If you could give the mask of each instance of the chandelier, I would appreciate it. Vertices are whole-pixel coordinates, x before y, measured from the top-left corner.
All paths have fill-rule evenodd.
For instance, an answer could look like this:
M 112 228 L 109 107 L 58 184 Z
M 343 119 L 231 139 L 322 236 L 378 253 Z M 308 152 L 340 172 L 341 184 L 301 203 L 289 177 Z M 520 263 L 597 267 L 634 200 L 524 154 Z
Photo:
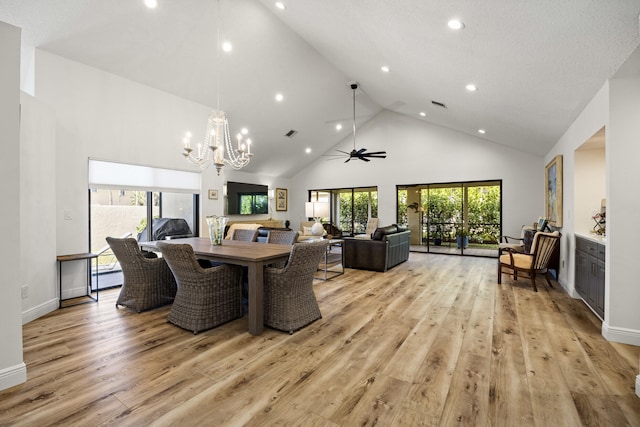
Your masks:
M 220 69 L 220 45 L 219 0 L 217 0 L 217 43 L 216 47 L 217 81 L 217 109 L 212 111 L 208 119 L 206 131 L 203 142 L 197 144 L 197 150 L 191 147 L 191 133 L 187 132 L 183 140 L 184 148 L 182 154 L 187 160 L 203 169 L 207 169 L 211 164 L 215 165 L 218 175 L 225 164 L 237 170 L 241 169 L 249 163 L 253 155 L 251 151 L 251 141 L 248 137 L 244 142 L 242 133 L 237 133 L 237 146 L 234 147 L 230 136 L 228 119 L 225 112 L 219 109 L 220 85 L 219 81 Z

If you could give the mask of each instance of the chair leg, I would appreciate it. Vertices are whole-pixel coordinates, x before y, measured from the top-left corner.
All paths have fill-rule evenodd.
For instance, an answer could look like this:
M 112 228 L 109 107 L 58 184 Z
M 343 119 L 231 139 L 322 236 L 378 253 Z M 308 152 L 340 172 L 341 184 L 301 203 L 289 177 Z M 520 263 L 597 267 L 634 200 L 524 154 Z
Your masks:
M 553 288 L 552 281 L 551 283 L 550 277 L 550 273 L 547 271 L 545 275 L 546 280 L 550 287 Z
M 536 275 L 535 273 L 531 273 L 531 279 L 533 290 L 536 292 L 538 292 L 535 279 Z
M 501 264 L 502 263 L 498 262 L 498 284 L 501 284 L 502 280 L 501 281 L 502 273 Z

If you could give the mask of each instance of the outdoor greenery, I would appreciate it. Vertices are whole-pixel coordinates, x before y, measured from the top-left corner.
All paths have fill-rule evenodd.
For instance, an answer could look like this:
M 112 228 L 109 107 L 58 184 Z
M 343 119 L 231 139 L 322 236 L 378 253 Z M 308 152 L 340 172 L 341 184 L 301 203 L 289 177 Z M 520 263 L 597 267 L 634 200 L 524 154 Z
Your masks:
M 332 212 L 330 218 L 323 218 L 323 221 L 330 222 L 338 227 L 344 234 L 356 234 L 364 232 L 369 218 L 378 218 L 378 193 L 375 187 L 370 188 L 347 188 L 328 190 L 315 190 L 311 191 L 311 199 L 331 200 Z
M 420 188 L 420 205 L 409 205 L 407 202 L 409 189 L 398 189 L 398 223 L 408 225 L 407 209 L 421 209 L 424 214 L 422 218 L 422 237 L 424 241 L 428 239 L 437 245 L 443 242 L 453 242 L 457 236 L 468 236 L 471 244 L 493 245 L 497 244 L 500 232 L 500 203 L 501 197 L 499 185 L 477 186 L 469 186 L 465 187 L 459 186 Z M 466 189 L 468 200 L 466 225 L 463 221 L 464 203 L 464 193 Z
M 240 204 L 239 214 L 263 214 L 268 213 L 268 196 L 259 194 L 258 195 L 250 194 L 239 194 Z
M 365 232 L 367 222 L 370 217 L 377 218 L 378 214 L 378 202 L 377 191 L 344 191 L 338 193 L 339 205 L 339 212 L 340 222 L 339 227 L 343 232 L 347 232 L 351 231 L 356 234 Z

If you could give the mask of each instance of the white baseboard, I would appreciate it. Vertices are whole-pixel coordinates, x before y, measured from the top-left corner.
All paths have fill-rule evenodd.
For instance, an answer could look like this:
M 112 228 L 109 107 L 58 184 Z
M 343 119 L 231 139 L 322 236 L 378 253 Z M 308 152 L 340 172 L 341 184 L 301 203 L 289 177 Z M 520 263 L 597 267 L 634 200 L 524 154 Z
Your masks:
M 63 288 L 62 295 L 62 299 L 69 299 L 79 297 L 87 294 L 87 287 L 78 287 L 80 288 L 64 289 Z
M 27 378 L 26 366 L 23 362 L 19 364 L 2 370 L 0 370 L 0 390 L 4 390 L 12 387 L 19 384 L 26 382 Z
M 602 326 L 602 334 L 607 340 L 631 345 L 640 346 L 640 331 L 624 328 L 620 328 L 610 327 L 607 322 L 603 321 Z
M 56 298 L 22 312 L 22 326 L 59 308 L 59 300 Z

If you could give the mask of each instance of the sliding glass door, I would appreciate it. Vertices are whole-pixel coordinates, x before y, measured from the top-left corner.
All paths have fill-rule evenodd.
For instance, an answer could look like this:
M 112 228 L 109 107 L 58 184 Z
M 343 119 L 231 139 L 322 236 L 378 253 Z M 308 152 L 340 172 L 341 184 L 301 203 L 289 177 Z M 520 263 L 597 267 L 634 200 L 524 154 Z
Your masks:
M 497 256 L 497 245 L 501 227 L 501 181 L 490 181 L 488 182 L 472 182 L 410 185 L 397 187 L 398 224 L 403 224 L 412 230 L 411 250 L 435 253 Z
M 98 260 L 100 279 L 99 277 L 100 288 L 122 285 L 122 277 L 119 264 L 106 242 L 106 237 L 131 237 L 139 241 L 155 240 L 156 236 L 165 236 L 168 230 L 169 235 L 178 233 L 182 236 L 198 234 L 198 194 L 110 189 L 100 189 L 89 190 L 90 251 L 99 254 Z

